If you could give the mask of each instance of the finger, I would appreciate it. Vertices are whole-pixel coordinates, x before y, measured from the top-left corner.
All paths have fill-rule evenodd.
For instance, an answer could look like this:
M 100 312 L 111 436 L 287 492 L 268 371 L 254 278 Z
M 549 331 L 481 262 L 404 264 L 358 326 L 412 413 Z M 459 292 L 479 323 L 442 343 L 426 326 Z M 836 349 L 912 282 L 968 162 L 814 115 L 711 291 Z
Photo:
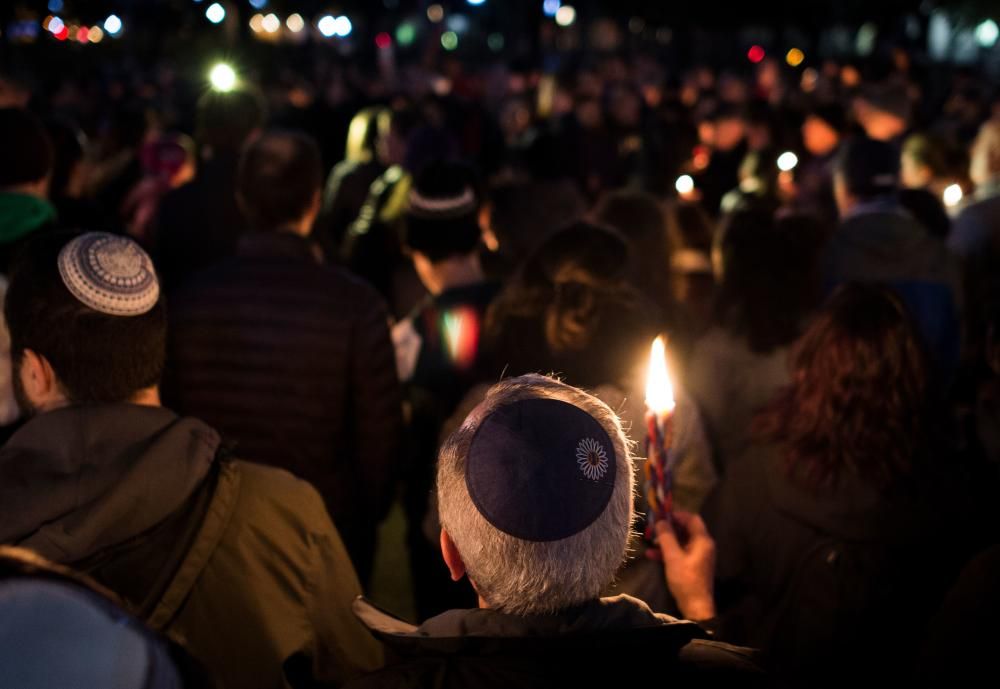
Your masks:
M 657 522 L 655 526 L 661 551 L 665 557 L 670 553 L 674 553 L 682 550 L 673 529 L 667 520 L 662 520 Z

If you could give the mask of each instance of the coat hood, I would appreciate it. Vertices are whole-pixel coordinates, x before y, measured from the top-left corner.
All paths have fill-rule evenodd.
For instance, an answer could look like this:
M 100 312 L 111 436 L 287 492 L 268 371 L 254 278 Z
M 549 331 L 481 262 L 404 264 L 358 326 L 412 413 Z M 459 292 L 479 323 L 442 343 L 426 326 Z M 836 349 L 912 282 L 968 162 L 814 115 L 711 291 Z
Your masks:
M 158 524 L 182 505 L 206 477 L 221 442 L 217 432 L 196 419 L 182 418 L 164 408 L 123 404 L 119 405 L 79 405 L 44 413 L 30 420 L 0 451 L 0 542 L 20 545 L 60 563 L 73 563 L 100 550 L 124 542 Z

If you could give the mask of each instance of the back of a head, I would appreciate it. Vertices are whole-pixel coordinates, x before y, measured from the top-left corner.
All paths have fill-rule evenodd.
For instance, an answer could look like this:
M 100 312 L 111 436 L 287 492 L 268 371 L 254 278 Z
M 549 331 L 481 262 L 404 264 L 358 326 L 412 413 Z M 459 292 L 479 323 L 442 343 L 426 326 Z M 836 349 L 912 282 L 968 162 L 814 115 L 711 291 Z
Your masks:
M 972 151 L 970 165 L 970 177 L 974 183 L 981 186 L 989 183 L 1000 176 L 1000 120 L 992 119 L 983 124 L 976 138 Z
M 627 190 L 619 190 L 604 195 L 598 203 L 593 215 L 598 222 L 616 230 L 628 240 L 631 268 L 630 272 L 635 284 L 653 301 L 662 305 L 667 304 L 668 294 L 670 252 L 666 224 L 666 211 L 657 198 L 644 192 Z
M 25 185 L 41 182 L 51 175 L 54 163 L 54 153 L 51 141 L 41 121 L 28 110 L 19 108 L 0 108 L 0 148 L 3 152 L 3 163 L 0 167 L 0 190 L 16 188 Z
M 551 614 L 598 598 L 624 559 L 633 518 L 632 499 L 634 481 L 628 441 L 614 412 L 599 400 L 578 389 L 543 376 L 529 375 L 504 381 L 490 390 L 486 398 L 441 447 L 437 473 L 437 490 L 442 525 L 452 539 L 480 596 L 495 610 L 518 615 Z
M 581 222 L 555 233 L 541 245 L 492 304 L 487 314 L 485 335 L 496 365 L 512 372 L 557 371 L 573 384 L 590 387 L 606 384 L 625 385 L 632 374 L 634 362 L 641 359 L 657 329 L 660 315 L 654 307 L 628 280 L 628 246 L 624 239 L 612 230 Z
M 745 210 L 729 215 L 719 227 L 714 250 L 722 271 L 716 311 L 720 323 L 735 334 L 747 338 L 750 347 L 754 352 L 765 353 L 794 340 L 806 315 L 819 299 L 818 259 L 827 230 L 820 219 L 805 215 L 788 215 L 776 219 L 771 213 L 758 210 Z
M 408 198 L 404 244 L 412 250 L 421 253 L 434 263 L 456 256 L 468 255 L 476 250 L 482 235 L 478 222 L 480 204 L 477 180 L 474 170 L 463 164 L 447 162 L 437 162 L 428 166 L 418 175 Z
M 490 226 L 500 243 L 500 250 L 518 261 L 525 260 L 544 238 L 551 234 L 553 229 L 579 220 L 587 210 L 586 201 L 575 184 L 568 180 L 543 182 L 527 181 L 515 181 L 496 186 L 490 190 Z
M 892 145 L 866 137 L 861 136 L 850 139 L 843 144 L 836 157 L 834 166 L 835 174 L 849 194 L 858 199 L 865 200 L 894 193 L 898 186 L 900 162 L 898 153 Z
M 903 145 L 902 155 L 911 159 L 916 165 L 927 168 L 933 178 L 944 177 L 949 171 L 949 152 L 947 144 L 942 138 L 928 133 L 919 133 L 908 136 Z
M 73 403 L 119 403 L 129 401 L 135 394 L 160 383 L 165 359 L 166 315 L 159 284 L 148 255 L 131 239 L 100 233 L 81 235 L 45 232 L 28 241 L 13 267 L 4 307 L 11 340 L 11 359 L 16 370 L 27 349 L 49 361 L 67 398 Z
M 550 349 L 556 352 L 585 349 L 596 334 L 610 303 L 612 309 L 619 309 L 618 298 L 625 289 L 628 266 L 628 245 L 618 233 L 606 228 L 581 222 L 555 233 L 542 244 L 524 267 L 522 281 L 526 287 L 540 286 L 544 294 L 543 319 L 546 338 Z
M 376 142 L 380 134 L 380 128 L 388 126 L 389 109 L 382 107 L 367 107 L 358 112 L 352 119 L 349 127 L 347 141 L 345 149 L 345 160 L 353 162 L 368 162 L 374 158 Z
M 53 198 L 67 195 L 75 167 L 83 161 L 87 140 L 83 131 L 74 123 L 66 119 L 59 118 L 47 122 L 47 132 L 53 144 L 54 154 L 50 191 Z
M 616 230 L 637 247 L 644 247 L 656 242 L 665 242 L 666 231 L 665 226 L 666 221 L 664 209 L 655 196 L 644 192 L 631 190 L 617 190 L 603 194 L 594 210 L 593 216 L 597 222 Z
M 711 219 L 702 206 L 696 202 L 687 202 L 678 200 L 671 203 L 668 209 L 668 232 L 672 253 L 684 250 L 690 250 L 707 253 L 711 250 L 713 242 L 713 228 Z
M 197 118 L 195 138 L 201 150 L 209 150 L 214 154 L 238 152 L 248 140 L 254 132 L 262 128 L 266 119 L 266 107 L 262 95 L 252 88 L 241 88 L 230 92 L 209 91 L 199 99 L 197 107 Z
M 264 134 L 246 147 L 240 159 L 237 175 L 237 197 L 244 213 L 251 225 L 260 230 L 275 230 L 295 224 L 302 220 L 317 203 L 322 183 L 322 162 L 318 146 L 312 138 L 302 133 L 290 131 L 272 131 Z
M 883 488 L 910 471 L 925 436 L 928 375 L 928 363 L 915 325 L 899 297 L 884 287 L 849 283 L 839 289 L 815 318 L 795 346 L 791 357 L 793 384 L 757 419 L 757 435 L 785 446 L 789 471 L 803 481 L 817 486 L 836 479 L 844 472 L 852 472 Z

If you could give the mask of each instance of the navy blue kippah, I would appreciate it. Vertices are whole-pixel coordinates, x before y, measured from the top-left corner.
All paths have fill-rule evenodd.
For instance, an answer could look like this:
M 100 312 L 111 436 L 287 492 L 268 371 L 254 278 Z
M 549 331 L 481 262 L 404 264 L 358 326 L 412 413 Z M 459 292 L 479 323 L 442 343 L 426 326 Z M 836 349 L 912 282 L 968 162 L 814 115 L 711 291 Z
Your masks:
M 523 540 L 540 542 L 564 539 L 582 531 L 602 514 L 613 493 L 616 476 L 615 448 L 604 428 L 589 414 L 572 404 L 558 400 L 533 398 L 510 403 L 497 408 L 481 423 L 472 441 L 466 465 L 466 482 L 471 499 L 484 518 L 500 531 Z

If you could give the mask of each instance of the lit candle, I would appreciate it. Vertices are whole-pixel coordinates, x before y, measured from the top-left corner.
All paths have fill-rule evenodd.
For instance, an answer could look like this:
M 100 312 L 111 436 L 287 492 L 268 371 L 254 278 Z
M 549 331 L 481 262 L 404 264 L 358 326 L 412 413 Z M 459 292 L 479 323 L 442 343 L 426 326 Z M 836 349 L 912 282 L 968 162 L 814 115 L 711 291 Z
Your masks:
M 648 520 L 650 529 L 656 521 L 670 518 L 672 507 L 673 459 L 670 452 L 673 438 L 673 415 L 675 407 L 673 388 L 668 371 L 663 337 L 657 337 L 652 344 L 646 387 L 646 417 L 647 433 L 646 442 L 647 460 L 645 468 L 647 501 L 649 506 Z

